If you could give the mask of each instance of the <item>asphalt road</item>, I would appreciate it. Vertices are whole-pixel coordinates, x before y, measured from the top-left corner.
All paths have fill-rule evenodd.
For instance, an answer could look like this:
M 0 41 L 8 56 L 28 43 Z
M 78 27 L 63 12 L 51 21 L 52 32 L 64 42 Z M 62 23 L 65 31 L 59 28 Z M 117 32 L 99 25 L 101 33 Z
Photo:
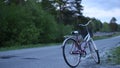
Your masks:
M 32 48 L 28 49 L 14 50 L 10 51 L 0 52 L 0 68 L 70 68 L 64 61 L 62 54 L 62 52 L 61 45 L 57 45 L 59 46 L 54 46 L 39 48 Z M 96 44 L 99 50 L 101 58 L 102 56 L 103 58 L 104 53 L 105 55 L 105 51 L 106 51 L 117 46 L 118 43 L 119 45 L 120 41 L 120 36 L 116 36 L 118 37 L 115 37 L 107 39 L 99 40 L 95 41 Z M 99 65 L 94 63 L 90 58 L 85 58 L 87 59 L 82 59 L 82 60 L 78 67 L 76 68 L 113 68 L 117 67 L 115 68 L 120 68 L 120 66 L 119 65 L 115 66 L 111 65 L 107 65 L 104 63 L 103 65 L 102 61 L 100 65 L 99 63 Z

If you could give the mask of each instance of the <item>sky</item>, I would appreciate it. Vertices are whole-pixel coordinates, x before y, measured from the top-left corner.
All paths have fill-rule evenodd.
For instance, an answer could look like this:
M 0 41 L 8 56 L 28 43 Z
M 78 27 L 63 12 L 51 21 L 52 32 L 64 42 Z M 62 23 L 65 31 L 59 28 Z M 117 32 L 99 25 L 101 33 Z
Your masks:
M 82 6 L 85 6 L 83 7 L 84 11 L 83 9 L 83 15 L 89 17 L 94 17 L 102 21 L 103 22 L 108 22 L 109 23 L 112 17 L 115 17 L 117 19 L 116 23 L 120 24 L 120 0 L 82 0 Z

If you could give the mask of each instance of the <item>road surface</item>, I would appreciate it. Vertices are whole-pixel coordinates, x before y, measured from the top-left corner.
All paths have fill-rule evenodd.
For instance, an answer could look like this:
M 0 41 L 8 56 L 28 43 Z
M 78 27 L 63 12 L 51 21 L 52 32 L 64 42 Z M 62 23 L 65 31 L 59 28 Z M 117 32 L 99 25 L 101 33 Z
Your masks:
M 0 52 L 0 68 L 70 68 L 64 61 L 62 54 L 62 52 L 61 45 L 57 45 L 57 46 L 44 47 L 40 48 L 32 48 L 26 49 L 14 50 L 10 51 Z M 100 55 L 102 58 L 105 53 L 105 51 L 106 51 L 117 46 L 118 43 L 119 45 L 120 41 L 120 36 L 116 36 L 118 37 L 115 37 L 107 39 L 99 40 L 95 41 L 100 52 Z M 85 60 L 84 58 L 77 68 L 120 68 L 120 66 L 118 65 L 114 66 L 112 65 L 108 65 L 104 63 L 102 62 L 104 61 L 100 61 L 103 63 L 99 64 L 99 65 L 94 63 L 90 58 L 86 58 Z

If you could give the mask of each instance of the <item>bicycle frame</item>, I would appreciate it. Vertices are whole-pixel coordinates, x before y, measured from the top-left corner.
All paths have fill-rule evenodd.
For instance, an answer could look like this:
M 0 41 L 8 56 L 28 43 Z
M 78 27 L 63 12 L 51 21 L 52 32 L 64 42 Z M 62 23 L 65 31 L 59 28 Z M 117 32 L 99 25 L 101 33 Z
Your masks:
M 92 42 L 94 47 L 95 47 L 95 50 L 98 50 L 94 42 L 93 43 L 93 39 L 92 39 L 88 30 L 87 26 L 86 25 L 87 34 L 83 40 L 84 41 L 87 43 L 91 41 Z M 85 46 L 87 46 L 86 44 Z
M 88 42 L 89 41 L 90 41 L 91 38 L 89 33 L 85 36 L 84 41 Z

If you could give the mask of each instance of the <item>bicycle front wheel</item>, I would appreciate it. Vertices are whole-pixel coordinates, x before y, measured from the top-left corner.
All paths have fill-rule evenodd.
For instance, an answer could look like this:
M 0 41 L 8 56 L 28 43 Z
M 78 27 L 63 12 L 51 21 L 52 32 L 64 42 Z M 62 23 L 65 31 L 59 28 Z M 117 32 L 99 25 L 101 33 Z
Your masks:
M 78 45 L 76 41 L 74 39 L 70 38 L 66 39 L 63 43 L 63 55 L 64 59 L 68 66 L 69 64 L 70 67 L 74 67 L 78 66 L 78 65 L 80 62 L 80 57 L 81 59 L 80 55 L 79 50 L 77 46 Z
M 92 39 L 89 43 L 89 48 L 91 56 L 98 65 L 100 62 L 100 58 L 99 53 L 93 40 Z

